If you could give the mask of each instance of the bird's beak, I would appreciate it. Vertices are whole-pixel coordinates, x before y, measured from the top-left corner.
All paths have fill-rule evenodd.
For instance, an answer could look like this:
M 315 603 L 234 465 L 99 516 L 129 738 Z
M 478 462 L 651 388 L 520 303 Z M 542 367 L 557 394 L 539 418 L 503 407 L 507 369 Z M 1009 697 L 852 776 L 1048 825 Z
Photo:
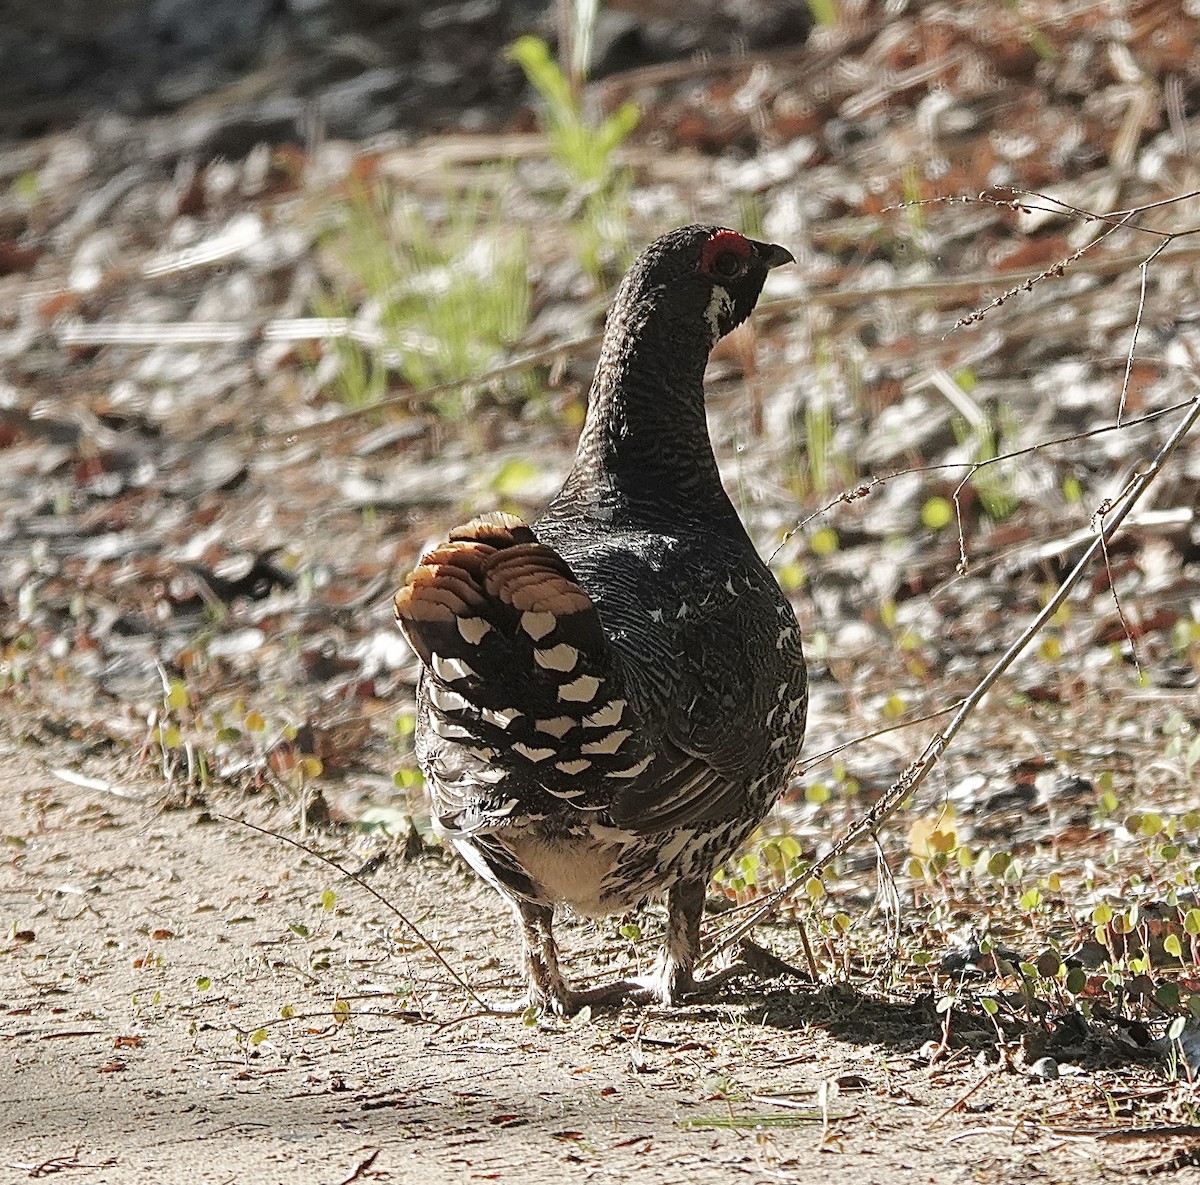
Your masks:
M 791 252 L 779 245 L 755 242 L 754 245 L 761 260 L 768 270 L 786 264 L 794 263 L 795 259 Z

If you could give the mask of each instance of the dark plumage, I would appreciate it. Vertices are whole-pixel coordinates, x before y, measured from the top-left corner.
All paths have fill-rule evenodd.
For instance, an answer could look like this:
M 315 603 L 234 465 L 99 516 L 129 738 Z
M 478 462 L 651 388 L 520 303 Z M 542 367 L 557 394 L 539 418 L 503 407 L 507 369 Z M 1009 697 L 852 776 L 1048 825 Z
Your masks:
M 424 666 L 418 694 L 417 749 L 437 824 L 467 860 L 517 911 L 530 1001 L 567 1013 L 585 1001 L 641 992 L 670 1005 L 692 990 L 705 888 L 714 868 L 745 840 L 780 794 L 802 743 L 806 705 L 806 681 L 799 632 L 788 602 L 756 552 L 721 484 L 706 427 L 702 379 L 711 346 L 751 314 L 769 269 L 793 260 L 787 250 L 708 225 L 670 231 L 645 250 L 625 277 L 610 314 L 574 465 L 561 490 L 532 529 L 510 514 L 474 519 L 425 556 L 396 597 L 397 619 Z M 665 892 L 669 924 L 662 958 L 650 979 L 585 994 L 572 993 L 560 974 L 551 926 L 556 904 L 591 916 L 622 911 Z

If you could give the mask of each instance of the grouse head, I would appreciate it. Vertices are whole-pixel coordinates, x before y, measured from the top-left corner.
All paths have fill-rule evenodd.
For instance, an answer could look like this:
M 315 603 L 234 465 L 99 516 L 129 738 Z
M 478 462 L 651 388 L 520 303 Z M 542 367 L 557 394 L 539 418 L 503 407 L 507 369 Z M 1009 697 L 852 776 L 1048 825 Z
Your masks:
M 612 314 L 626 323 L 619 328 L 640 331 L 658 339 L 702 338 L 705 351 L 740 324 L 752 313 L 770 269 L 795 259 L 783 246 L 755 241 L 725 227 L 694 225 L 676 229 L 660 237 L 639 256 L 623 281 Z
M 713 345 L 750 316 L 771 268 L 794 261 L 786 248 L 749 239 L 731 229 L 694 224 L 665 233 L 639 255 L 622 281 L 608 318 L 574 467 L 540 523 L 573 522 L 584 513 L 593 520 L 642 522 L 699 515 L 709 522 L 720 516 L 739 536 L 745 533 L 722 486 L 705 419 L 703 375 Z

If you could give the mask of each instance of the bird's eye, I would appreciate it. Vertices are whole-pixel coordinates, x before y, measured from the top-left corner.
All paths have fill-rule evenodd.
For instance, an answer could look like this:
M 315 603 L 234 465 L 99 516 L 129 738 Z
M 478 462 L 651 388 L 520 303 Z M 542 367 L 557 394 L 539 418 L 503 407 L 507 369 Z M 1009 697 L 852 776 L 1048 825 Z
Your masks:
M 731 250 L 718 252 L 709 265 L 710 274 L 723 278 L 730 279 L 735 278 L 741 274 L 743 269 L 743 260 L 738 254 Z

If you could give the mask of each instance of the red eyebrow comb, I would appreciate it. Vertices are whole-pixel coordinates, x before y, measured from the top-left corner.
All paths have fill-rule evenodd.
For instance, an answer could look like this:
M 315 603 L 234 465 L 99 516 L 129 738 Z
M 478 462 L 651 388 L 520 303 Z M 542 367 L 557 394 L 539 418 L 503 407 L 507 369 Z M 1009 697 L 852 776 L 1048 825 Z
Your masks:
M 723 252 L 730 251 L 742 258 L 750 254 L 751 248 L 748 240 L 736 232 L 730 230 L 722 229 L 713 234 L 703 246 L 701 256 L 701 268 L 708 272 L 714 259 Z

